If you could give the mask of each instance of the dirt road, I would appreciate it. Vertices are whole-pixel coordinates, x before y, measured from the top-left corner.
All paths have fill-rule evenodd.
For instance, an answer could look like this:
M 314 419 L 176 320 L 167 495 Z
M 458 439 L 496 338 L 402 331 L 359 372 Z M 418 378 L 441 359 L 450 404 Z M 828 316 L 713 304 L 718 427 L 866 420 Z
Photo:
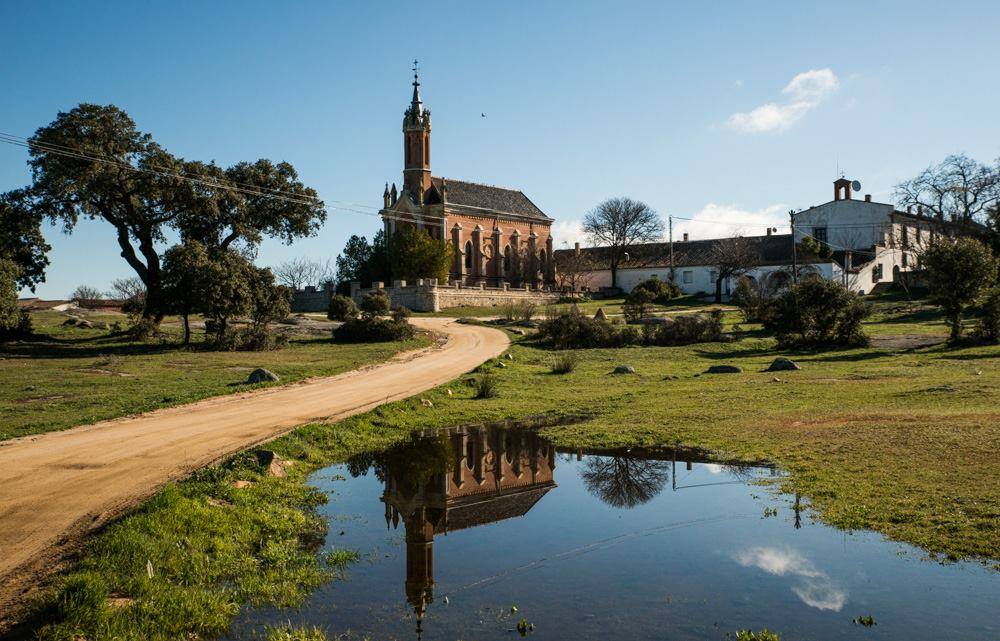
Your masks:
M 140 502 L 165 484 L 242 449 L 273 438 L 298 425 L 318 419 L 340 419 L 391 401 L 402 399 L 447 382 L 506 350 L 509 343 L 506 335 L 498 330 L 456 323 L 446 318 L 415 318 L 414 324 L 448 336 L 445 345 L 398 356 L 389 362 L 332 377 L 313 379 L 285 386 L 217 398 L 137 416 L 0 443 L 0 613 L 10 612 L 28 589 L 91 532 Z

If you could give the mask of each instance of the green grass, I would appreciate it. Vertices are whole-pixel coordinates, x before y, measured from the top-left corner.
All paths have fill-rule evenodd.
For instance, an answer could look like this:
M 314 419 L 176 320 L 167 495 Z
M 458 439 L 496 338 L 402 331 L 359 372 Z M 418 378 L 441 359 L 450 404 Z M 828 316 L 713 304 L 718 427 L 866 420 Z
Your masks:
M 574 371 L 554 376 L 550 368 L 558 354 L 517 338 L 506 368 L 490 368 L 497 381 L 497 397 L 477 399 L 472 375 L 420 395 L 434 402 L 429 408 L 414 397 L 338 423 L 306 425 L 267 446 L 298 462 L 287 479 L 262 478 L 246 456 L 168 487 L 136 514 L 124 518 L 91 541 L 76 568 L 61 577 L 37 610 L 41 639 L 103 638 L 166 639 L 193 633 L 205 637 L 220 633 L 242 602 L 296 605 L 314 586 L 339 574 L 324 559 L 351 560 L 349 552 L 318 552 L 314 543 L 322 529 L 312 508 L 323 498 L 305 484 L 308 472 L 363 451 L 381 449 L 406 437 L 411 429 L 532 416 L 585 417 L 585 421 L 546 428 L 550 438 L 563 447 L 612 447 L 678 443 L 711 449 L 728 458 L 774 461 L 791 474 L 778 481 L 780 490 L 800 493 L 819 519 L 845 529 L 868 528 L 923 548 L 940 559 L 973 559 L 1000 564 L 1000 410 L 995 406 L 1000 383 L 1000 346 L 949 348 L 943 345 L 911 350 L 880 348 L 794 352 L 776 351 L 773 340 L 752 336 L 735 343 L 577 351 L 581 358 Z M 803 370 L 773 374 L 761 371 L 778 355 L 793 357 Z M 709 364 L 739 364 L 742 374 L 703 375 Z M 617 364 L 633 365 L 636 375 L 610 376 Z M 313 639 L 314 630 L 288 630 L 289 638 Z M 244 491 L 231 488 L 236 478 L 257 481 Z M 109 605 L 109 596 L 133 599 L 126 608 Z M 146 574 L 146 560 L 154 565 L 153 579 Z M 887 309 L 884 324 L 892 324 L 892 311 Z
M 51 431 L 250 389 L 244 383 L 250 371 L 262 366 L 280 375 L 282 384 L 312 376 L 332 375 L 386 359 L 401 350 L 425 346 L 430 342 L 421 338 L 401 343 L 337 345 L 327 336 L 294 336 L 286 349 L 269 352 L 215 352 L 179 346 L 179 327 L 175 318 L 163 324 L 170 337 L 165 344 L 135 342 L 105 330 L 61 326 L 66 316 L 55 311 L 32 314 L 37 336 L 33 341 L 0 345 L 0 440 Z M 123 321 L 122 315 L 95 315 L 87 319 L 106 322 Z

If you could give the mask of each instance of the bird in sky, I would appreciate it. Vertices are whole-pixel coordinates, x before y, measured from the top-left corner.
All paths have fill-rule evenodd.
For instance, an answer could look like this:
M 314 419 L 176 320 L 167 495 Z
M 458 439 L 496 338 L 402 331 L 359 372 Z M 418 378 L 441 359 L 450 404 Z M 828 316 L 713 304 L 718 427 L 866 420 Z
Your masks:
M 486 118 L 487 117 L 485 113 L 481 113 L 481 117 L 484 118 Z

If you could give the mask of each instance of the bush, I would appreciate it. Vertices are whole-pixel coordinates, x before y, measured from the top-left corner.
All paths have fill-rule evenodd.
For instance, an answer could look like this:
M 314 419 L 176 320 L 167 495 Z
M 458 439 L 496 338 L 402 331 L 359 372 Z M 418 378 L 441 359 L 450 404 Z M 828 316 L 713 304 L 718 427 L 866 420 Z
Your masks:
M 538 307 L 536 303 L 526 300 L 507 300 L 501 306 L 501 315 L 504 320 L 509 323 L 521 322 L 522 323 L 530 323 L 536 314 Z
M 670 300 L 681 296 L 682 292 L 679 286 L 673 281 L 664 281 L 654 277 L 641 282 L 634 287 L 630 295 L 635 294 L 637 290 L 648 292 L 651 301 L 657 304 L 663 305 L 668 304 Z
M 359 313 L 359 308 L 352 298 L 338 294 L 333 296 L 330 301 L 328 306 L 327 317 L 329 320 L 340 321 L 342 322 L 357 317 Z
M 950 341 L 957 341 L 961 338 L 963 327 L 963 314 L 968 306 L 976 304 L 988 288 L 995 282 L 997 274 L 997 262 L 989 248 L 976 239 L 964 237 L 956 240 L 938 239 L 922 252 L 920 260 L 928 276 L 930 293 L 933 301 L 942 307 L 946 321 L 950 328 Z
M 760 322 L 762 318 L 763 308 L 769 298 L 766 286 L 743 276 L 739 280 L 731 298 L 731 302 L 740 309 L 745 321 L 749 323 Z
M 654 299 L 654 295 L 650 290 L 636 287 L 626 298 L 623 307 L 623 312 L 626 322 L 631 323 L 639 322 L 648 316 Z
M 412 338 L 415 334 L 414 328 L 408 322 L 375 317 L 347 319 L 340 327 L 333 330 L 333 337 L 336 341 L 348 343 L 386 342 L 406 340 Z
M 645 344 L 663 346 L 682 345 L 700 342 L 718 341 L 722 339 L 722 310 L 715 310 L 709 314 L 685 314 L 670 322 L 645 324 L 641 327 L 616 325 L 604 320 L 599 320 L 574 312 L 568 312 L 543 321 L 539 327 L 539 338 L 558 349 L 611 348 Z
M 484 399 L 497 397 L 499 394 L 499 382 L 497 376 L 491 368 L 483 371 L 481 375 L 475 380 L 475 399 Z
M 369 319 L 379 316 L 383 316 L 388 314 L 390 310 L 390 301 L 387 294 L 381 290 L 373 290 L 366 294 L 362 299 L 360 306 L 362 316 Z
M 1000 285 L 994 287 L 985 295 L 982 307 L 982 315 L 980 319 L 980 323 L 976 333 L 976 338 L 984 342 L 995 344 L 1000 342 Z
M 573 372 L 577 367 L 580 361 L 580 358 L 578 354 L 574 352 L 566 352 L 555 359 L 551 366 L 551 372 L 554 374 L 565 374 Z
M 215 334 L 207 343 L 208 348 L 220 351 L 271 351 L 284 348 L 288 345 L 288 335 L 283 332 L 275 332 L 261 326 L 250 325 L 237 328 L 228 327 L 221 335 Z
M 401 305 L 396 305 L 392 310 L 391 314 L 392 320 L 398 323 L 406 323 L 407 319 L 411 316 L 411 312 L 406 308 Z
M 17 281 L 21 272 L 20 268 L 14 261 L 0 258 L 0 341 L 23 337 L 31 334 L 31 320 L 27 312 L 19 308 Z
M 862 321 L 872 313 L 859 296 L 838 283 L 818 278 L 800 281 L 769 301 L 764 308 L 763 321 L 765 329 L 774 333 L 782 346 L 832 345 L 859 346 L 868 344 L 868 338 L 862 329 Z

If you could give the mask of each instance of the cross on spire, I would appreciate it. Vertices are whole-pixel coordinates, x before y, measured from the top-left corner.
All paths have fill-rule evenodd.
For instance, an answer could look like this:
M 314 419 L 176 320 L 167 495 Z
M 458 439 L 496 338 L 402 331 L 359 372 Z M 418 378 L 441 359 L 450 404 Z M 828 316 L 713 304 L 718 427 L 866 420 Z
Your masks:
M 413 84 L 414 89 L 411 104 L 411 108 L 414 114 L 419 115 L 422 113 L 422 103 L 419 91 L 418 61 L 415 57 L 413 64 L 414 79 Z

